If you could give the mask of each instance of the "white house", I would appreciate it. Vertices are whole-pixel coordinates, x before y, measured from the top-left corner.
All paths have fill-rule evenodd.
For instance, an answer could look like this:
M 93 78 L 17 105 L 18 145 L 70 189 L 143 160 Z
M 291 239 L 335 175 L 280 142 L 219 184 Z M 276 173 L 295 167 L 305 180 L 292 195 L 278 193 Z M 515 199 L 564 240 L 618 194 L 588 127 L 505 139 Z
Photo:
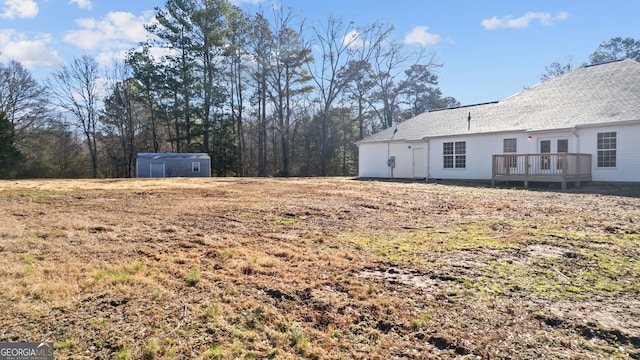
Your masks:
M 618 182 L 640 182 L 640 63 L 628 59 L 596 65 L 584 66 L 571 72 L 540 84 L 501 101 L 432 111 L 417 116 L 359 141 L 359 178 L 453 179 L 507 181 L 524 181 L 526 187 L 530 181 L 561 182 L 564 188 L 567 182 L 593 181 Z

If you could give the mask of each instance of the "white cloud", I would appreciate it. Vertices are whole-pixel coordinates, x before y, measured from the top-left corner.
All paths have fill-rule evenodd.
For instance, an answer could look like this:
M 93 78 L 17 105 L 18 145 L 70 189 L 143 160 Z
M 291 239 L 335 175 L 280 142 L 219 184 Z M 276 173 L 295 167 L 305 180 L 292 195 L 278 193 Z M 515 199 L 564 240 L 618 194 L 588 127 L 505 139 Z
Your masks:
M 352 31 L 345 35 L 342 41 L 343 45 L 347 46 L 347 47 L 356 49 L 364 47 L 365 43 L 361 36 L 360 32 L 356 30 L 352 30 Z
M 437 34 L 432 34 L 428 32 L 429 27 L 425 26 L 417 26 L 412 29 L 412 31 L 405 36 L 404 42 L 407 44 L 418 44 L 424 46 L 433 45 L 441 41 L 441 36 Z
M 36 38 L 32 39 L 23 34 L 18 33 L 14 30 L 0 30 L 0 61 L 5 62 L 12 60 L 18 61 L 29 70 L 38 67 L 55 67 L 62 63 L 62 59 L 55 50 L 50 49 L 48 46 L 51 42 L 50 38 L 47 34 L 40 35 Z
M 539 21 L 542 25 L 547 26 L 551 25 L 557 21 L 562 21 L 568 19 L 569 15 L 567 12 L 561 12 L 554 15 L 547 12 L 529 12 L 518 18 L 513 18 L 512 16 L 508 16 L 500 18 L 494 17 L 487 19 L 483 19 L 481 22 L 482 26 L 490 30 L 510 28 L 523 29 L 527 28 L 532 21 Z
M 36 17 L 39 11 L 37 3 L 32 0 L 4 0 L 4 5 L 2 8 L 2 13 L 0 13 L 0 17 L 9 19 L 20 18 L 32 18 Z
M 75 4 L 81 9 L 85 9 L 89 10 L 92 8 L 92 4 L 91 0 L 69 0 L 69 4 Z
M 142 17 L 137 17 L 128 12 L 110 12 L 104 18 L 99 20 L 92 18 L 79 19 L 75 22 L 81 29 L 67 33 L 64 38 L 65 41 L 85 50 L 102 50 L 105 52 L 121 50 L 130 48 L 140 42 L 146 40 L 147 33 L 143 25 L 153 20 Z

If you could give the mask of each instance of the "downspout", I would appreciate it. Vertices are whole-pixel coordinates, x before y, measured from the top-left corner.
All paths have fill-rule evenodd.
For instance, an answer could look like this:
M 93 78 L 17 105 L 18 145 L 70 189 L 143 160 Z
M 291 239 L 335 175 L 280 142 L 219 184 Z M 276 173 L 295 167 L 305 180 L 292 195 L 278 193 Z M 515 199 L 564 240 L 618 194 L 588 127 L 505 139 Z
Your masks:
M 572 132 L 573 135 L 576 141 L 574 142 L 576 143 L 575 147 L 575 151 L 576 153 L 580 153 L 580 138 L 578 134 L 577 135 L 577 131 L 576 127 L 573 127 Z
M 390 178 L 393 178 L 393 168 L 389 165 L 390 155 L 390 141 L 387 141 L 388 147 L 387 162 L 388 170 L 388 174 L 390 174 Z
M 426 176 L 425 181 L 428 182 L 430 178 L 430 169 L 431 165 L 430 156 L 431 153 L 430 148 L 430 140 L 429 138 L 425 138 L 427 146 L 426 162 L 427 162 Z
M 390 144 L 398 130 L 397 125 L 396 123 L 394 131 L 389 141 L 388 142 L 388 155 L 387 157 L 388 161 L 388 166 L 390 169 L 390 178 L 393 179 L 394 177 L 393 171 L 395 166 L 393 166 L 389 165 L 389 162 L 391 158 L 390 155 Z

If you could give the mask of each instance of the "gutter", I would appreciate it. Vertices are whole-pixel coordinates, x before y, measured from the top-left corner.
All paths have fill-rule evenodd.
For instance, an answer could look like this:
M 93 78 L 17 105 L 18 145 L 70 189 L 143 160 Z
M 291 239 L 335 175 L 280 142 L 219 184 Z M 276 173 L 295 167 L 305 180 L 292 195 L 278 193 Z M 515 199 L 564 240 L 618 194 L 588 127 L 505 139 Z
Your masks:
M 631 125 L 635 125 L 640 124 L 640 119 L 635 119 L 637 120 L 623 120 L 612 122 L 590 123 L 592 124 L 579 124 L 573 127 L 577 129 L 582 128 L 589 128 L 607 126 L 614 126 Z

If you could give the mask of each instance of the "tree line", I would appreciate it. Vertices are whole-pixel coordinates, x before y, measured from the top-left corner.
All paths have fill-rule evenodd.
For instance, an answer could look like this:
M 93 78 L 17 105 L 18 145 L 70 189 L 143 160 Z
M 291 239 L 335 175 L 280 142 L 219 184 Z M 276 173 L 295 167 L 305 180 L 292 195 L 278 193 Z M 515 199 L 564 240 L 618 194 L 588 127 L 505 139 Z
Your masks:
M 96 59 L 88 55 L 77 57 L 54 72 L 44 83 L 39 83 L 18 61 L 0 65 L 0 178 L 56 177 L 135 177 L 136 154 L 140 152 L 205 152 L 211 155 L 213 176 L 351 176 L 357 173 L 357 140 L 430 109 L 457 106 L 458 101 L 441 93 L 435 71 L 440 65 L 433 52 L 409 48 L 393 38 L 394 26 L 378 23 L 360 26 L 331 15 L 321 24 L 309 26 L 289 8 L 280 7 L 267 14 L 262 11 L 250 15 L 226 0 L 168 0 L 163 8 L 155 8 L 155 23 L 147 26 L 148 40 L 129 52 L 126 59 L 102 71 Z
M 589 56 L 589 63 L 583 63 L 583 65 L 604 63 L 629 58 L 640 62 L 640 39 L 636 40 L 629 37 L 625 38 L 619 37 L 615 37 L 607 41 L 602 42 L 594 52 Z M 539 77 L 542 82 L 546 81 L 572 71 L 575 68 L 570 57 L 566 63 L 553 62 L 546 66 L 544 71 Z

